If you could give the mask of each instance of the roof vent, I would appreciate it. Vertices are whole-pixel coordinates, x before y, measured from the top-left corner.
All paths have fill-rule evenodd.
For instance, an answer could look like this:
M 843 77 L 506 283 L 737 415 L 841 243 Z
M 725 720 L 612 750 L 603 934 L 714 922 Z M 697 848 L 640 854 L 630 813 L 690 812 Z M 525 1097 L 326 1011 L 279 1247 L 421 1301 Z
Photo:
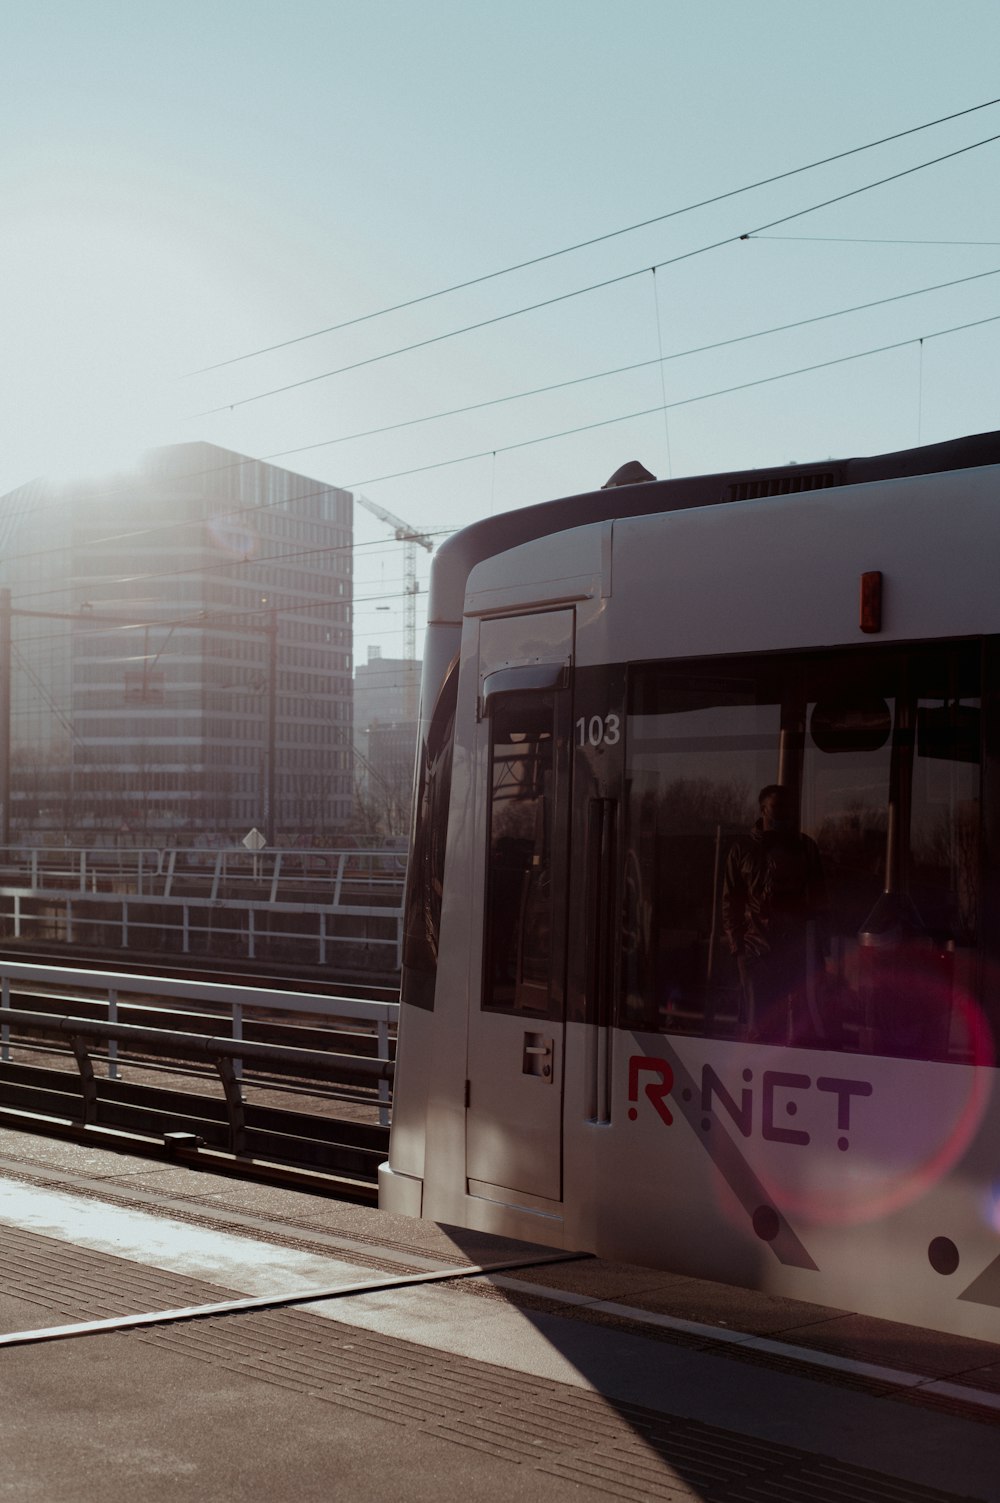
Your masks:
M 601 489 L 607 489 L 647 482 L 654 480 L 655 476 L 648 471 L 640 462 L 633 460 L 620 467 L 609 479 Z
M 840 467 L 817 470 L 784 471 L 767 475 L 758 475 L 731 483 L 724 488 L 722 500 L 726 502 L 750 500 L 815 491 L 834 487 L 842 483 Z

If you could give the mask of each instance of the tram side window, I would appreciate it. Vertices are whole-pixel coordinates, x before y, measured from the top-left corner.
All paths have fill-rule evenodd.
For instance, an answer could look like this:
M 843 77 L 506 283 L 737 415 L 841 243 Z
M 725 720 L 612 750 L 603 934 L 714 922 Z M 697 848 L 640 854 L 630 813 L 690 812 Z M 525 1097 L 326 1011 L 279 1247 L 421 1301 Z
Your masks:
M 559 1004 L 553 988 L 553 874 L 556 753 L 552 696 L 537 694 L 501 696 L 492 708 L 491 785 L 486 902 L 486 936 L 483 1005 L 486 1010 L 541 1016 L 549 1015 Z
M 972 1047 L 963 1000 L 975 992 L 980 921 L 980 651 L 974 643 L 658 664 L 631 674 L 626 751 L 628 781 L 622 1005 L 628 1027 L 925 1058 L 968 1058 Z

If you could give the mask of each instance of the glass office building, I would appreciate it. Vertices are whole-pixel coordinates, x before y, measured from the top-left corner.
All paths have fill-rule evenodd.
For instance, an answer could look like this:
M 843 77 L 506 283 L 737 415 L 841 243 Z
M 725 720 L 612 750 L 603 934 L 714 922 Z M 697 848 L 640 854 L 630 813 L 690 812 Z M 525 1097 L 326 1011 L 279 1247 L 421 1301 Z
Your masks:
M 348 492 L 208 444 L 191 443 L 150 451 L 133 470 L 70 486 L 36 481 L 0 498 L 0 582 L 12 592 L 11 741 L 13 835 L 98 843 L 231 843 L 256 827 L 286 846 L 323 839 L 349 824 L 352 798 L 352 496 Z

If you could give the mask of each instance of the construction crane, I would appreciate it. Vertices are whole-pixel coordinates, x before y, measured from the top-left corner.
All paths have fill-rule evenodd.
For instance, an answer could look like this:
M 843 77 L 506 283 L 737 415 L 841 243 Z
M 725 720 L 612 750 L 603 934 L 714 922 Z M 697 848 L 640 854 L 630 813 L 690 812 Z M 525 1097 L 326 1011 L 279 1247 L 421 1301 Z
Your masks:
M 416 598 L 419 592 L 416 570 L 416 546 L 420 546 L 430 553 L 434 546 L 433 541 L 426 535 L 365 496 L 355 493 L 355 501 L 367 511 L 393 530 L 395 538 L 404 544 L 404 606 L 403 657 L 411 662 L 416 661 Z M 415 722 L 417 715 L 417 686 L 415 669 L 407 670 L 404 687 L 404 719 Z

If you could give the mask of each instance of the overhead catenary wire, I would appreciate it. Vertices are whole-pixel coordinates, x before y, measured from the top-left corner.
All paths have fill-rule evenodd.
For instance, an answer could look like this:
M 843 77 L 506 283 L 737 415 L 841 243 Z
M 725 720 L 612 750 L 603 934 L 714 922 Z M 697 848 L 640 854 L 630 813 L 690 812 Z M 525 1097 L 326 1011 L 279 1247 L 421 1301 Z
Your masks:
M 1000 313 L 923 335 L 913 335 L 901 340 L 783 372 L 684 398 L 676 399 L 667 404 L 668 410 L 754 388 L 909 346 L 923 340 L 937 338 L 1000 321 Z M 651 407 L 506 445 L 498 445 L 491 449 L 387 475 L 373 476 L 349 482 L 351 487 L 371 484 L 505 453 L 661 412 L 664 405 L 658 404 Z
M 660 388 L 663 407 L 663 418 L 666 460 L 668 477 L 672 475 L 672 461 L 666 388 L 665 358 L 663 351 L 662 323 L 658 287 L 656 281 L 656 272 L 654 267 L 651 274 L 655 319 L 657 335 Z
M 730 191 L 705 202 L 713 202 L 746 192 L 755 187 L 763 186 L 769 183 L 781 180 L 826 164 L 844 159 L 876 147 L 946 123 L 994 106 L 1000 103 L 1000 97 L 998 97 L 934 119 L 904 130 L 848 150 L 836 153 L 829 157 L 818 159 L 814 162 L 805 164 L 801 167 L 786 171 Z M 191 476 L 182 478 L 192 478 L 196 473 L 210 474 L 229 468 L 237 469 L 242 465 L 258 462 L 252 459 L 237 458 L 228 466 L 209 466 L 198 472 L 191 472 Z M 318 441 L 319 443 L 298 446 L 294 448 L 277 451 L 272 456 L 264 456 L 264 458 L 272 457 L 276 458 L 288 454 L 306 452 L 312 448 L 321 447 L 328 443 L 339 442 L 340 439 Z M 796 238 L 807 239 L 823 237 L 786 237 L 770 236 L 754 231 L 748 233 L 748 238 L 774 239 L 787 238 Z M 997 242 L 988 242 L 963 241 L 959 242 L 939 242 L 946 244 L 993 244 Z M 672 211 L 665 217 L 672 217 L 676 214 L 687 212 L 689 208 L 699 207 L 701 205 L 692 205 L 680 210 Z M 629 228 L 638 228 L 642 225 L 627 227 L 620 232 L 611 232 L 612 235 L 619 233 L 626 233 Z M 244 510 L 253 511 L 259 509 L 256 504 Z M 920 166 L 929 164 L 918 164 L 917 168 L 906 169 L 906 171 L 920 170 Z M 972 143 L 972 146 L 960 149 L 966 150 L 983 143 Z M 506 268 L 494 275 L 502 275 L 504 270 L 509 270 L 517 268 Z M 237 510 L 233 509 L 228 515 L 237 515 Z M 492 273 L 485 278 L 478 278 L 473 280 L 488 280 Z M 141 536 L 145 530 L 130 535 Z M 567 252 L 575 248 L 571 246 L 564 248 Z M 611 236 L 598 236 L 598 240 L 607 238 Z M 384 431 L 388 431 L 390 427 L 396 425 L 388 425 Z M 581 246 L 592 242 L 580 242 Z M 123 538 L 130 534 L 118 534 Z M 564 252 L 553 252 L 553 256 Z M 937 242 L 920 242 L 924 243 L 939 243 Z M 954 155 L 959 153 L 951 153 L 947 155 Z M 375 432 L 384 430 L 370 430 Z M 864 188 L 855 191 L 864 191 Z M 807 210 L 798 212 L 811 212 Z M 637 274 L 641 274 L 642 268 Z M 441 289 L 445 291 L 449 289 Z M 539 388 L 543 390 L 547 388 Z
M 826 243 L 871 245 L 876 244 L 963 247 L 996 247 L 1000 242 L 996 240 L 979 240 L 937 239 L 906 237 L 866 237 L 791 235 L 774 235 L 753 233 L 747 238 L 779 242 Z
M 919 297 L 987 279 L 1000 274 L 1000 267 L 978 272 L 818 314 L 811 315 L 651 358 L 473 403 L 372 428 L 267 453 L 254 457 L 240 457 L 221 465 L 201 467 L 173 478 L 183 480 L 199 479 L 316 450 L 471 413 L 661 364 L 710 352 Z M 175 532 L 180 528 L 202 526 L 199 518 L 179 519 L 89 539 L 89 546 L 142 541 L 159 533 Z M 268 502 L 255 502 L 218 513 L 215 520 L 222 523 L 255 516 L 285 505 L 284 498 Z M 51 548 L 31 550 L 18 556 L 20 563 L 60 552 L 63 544 Z M 306 500 L 333 489 L 350 489 L 331 482 L 313 491 L 302 492 L 295 499 Z M 104 497 L 128 493 L 130 487 L 124 486 L 96 493 Z M 344 547 L 369 548 L 374 544 L 351 544 Z
M 665 405 L 670 410 L 733 394 L 901 349 L 920 342 L 945 337 L 1000 321 L 999 313 L 927 333 L 910 335 L 902 339 L 807 365 L 673 400 Z M 382 475 L 365 477 L 348 483 L 350 489 L 492 457 L 659 413 L 664 410 L 664 403 L 504 445 L 497 446 Z M 251 563 L 271 563 L 344 550 L 351 545 L 329 545 L 241 560 L 232 559 L 207 565 L 170 571 L 158 571 L 124 577 L 107 583 L 143 583 L 176 576 L 188 577 Z M 348 603 L 346 599 L 336 601 L 326 600 L 295 609 L 310 609 Z M 69 585 L 52 588 L 24 598 L 64 593 Z M 260 616 L 268 607 L 254 607 L 245 613 Z M 148 624 L 163 625 L 162 620 Z M 428 530 L 428 536 L 436 535 L 433 530 Z
M 670 220 L 820 168 L 1000 104 L 1000 98 L 994 98 L 894 133 L 711 196 L 684 206 L 572 244 L 355 317 L 244 353 L 186 373 L 184 377 L 194 377 L 374 320 L 550 261 Z
M 380 435 L 429 422 L 456 416 L 462 416 L 494 406 L 551 392 L 701 354 L 861 312 L 999 275 L 1000 267 L 820 314 L 810 316 L 681 350 L 578 377 L 451 409 L 262 455 L 261 460 L 267 461 L 291 456 L 338 444 Z
M 400 672 L 399 664 L 417 663 L 420 659 L 408 659 L 401 650 L 397 655 L 373 658 L 355 662 L 354 669 L 364 669 L 364 683 L 366 687 L 397 680 Z M 12 709 L 12 719 L 30 723 L 37 715 L 37 707 L 30 706 Z M 118 668 L 136 660 L 135 655 L 121 655 L 103 657 L 102 662 L 105 666 Z M 50 707 L 55 715 L 61 720 L 72 740 L 79 741 L 78 735 L 54 701 L 49 700 Z M 257 692 L 253 683 L 249 681 L 245 684 L 234 683 L 227 686 L 230 691 Z M 281 697 L 295 696 L 300 690 L 287 689 L 279 685 L 277 691 Z M 402 631 L 379 631 L 381 639 L 401 637 Z M 61 640 L 57 636 L 30 637 L 31 642 Z M 244 666 L 247 674 L 253 674 L 256 665 L 251 661 Z M 340 677 L 346 670 L 339 669 L 335 671 Z M 86 741 L 79 744 L 86 750 Z M 384 670 L 378 667 L 384 663 Z M 331 693 L 339 692 L 332 688 Z
M 72 586 L 67 583 L 18 596 L 19 605 L 14 612 L 17 617 L 44 620 L 58 619 L 72 624 L 79 637 L 105 633 L 110 630 L 157 629 L 179 625 L 220 627 L 237 618 L 306 614 L 321 610 L 335 610 L 354 613 L 357 606 L 387 600 L 404 600 L 404 592 L 399 590 L 367 595 L 348 595 L 305 601 L 298 597 L 294 603 L 266 601 L 223 611 L 216 607 L 192 611 L 179 618 L 143 615 L 133 620 L 123 619 L 122 613 L 81 613 L 77 611 L 32 610 L 22 608 L 19 602 L 66 594 Z M 248 561 L 230 560 L 222 562 L 168 570 L 158 570 L 122 576 L 108 582 L 120 587 L 131 584 L 142 585 L 172 579 L 179 580 L 241 567 Z M 277 563 L 294 563 L 309 557 L 343 551 L 342 545 L 320 546 L 268 555 L 252 562 Z M 453 526 L 429 532 L 428 536 L 445 538 L 459 529 Z M 331 628 L 346 629 L 349 617 L 333 618 L 326 624 Z M 121 606 L 134 611 L 151 601 L 132 602 L 120 601 Z M 34 635 L 27 639 L 22 633 L 22 640 L 50 640 L 52 635 Z M 112 611 L 114 600 L 105 603 L 104 611 Z M 270 586 L 270 593 L 275 593 L 281 586 Z M 157 609 L 169 602 L 155 601 Z
M 78 739 L 76 730 L 72 722 L 52 696 L 47 687 L 28 661 L 24 657 L 17 642 L 11 641 L 12 657 L 36 689 L 42 699 L 73 741 Z M 20 711 L 21 716 L 34 712 Z
M 761 236 L 763 232 L 897 181 L 1000 140 L 999 133 L 962 147 L 771 220 L 750 230 L 734 233 L 693 249 L 639 268 L 481 320 L 322 372 L 192 414 L 192 419 L 213 416 L 248 405 L 437 344 L 631 280 L 650 271 L 676 265 L 718 249 Z
M 222 559 L 210 565 L 181 566 L 174 569 L 156 571 L 147 575 L 109 577 L 93 583 L 109 588 L 146 579 L 181 578 L 193 574 L 215 572 L 262 563 L 294 561 L 317 554 L 327 556 L 339 554 L 354 556 L 364 551 L 374 554 L 393 552 L 393 540 L 380 538 L 364 542 L 353 542 L 310 546 L 272 555 L 252 554 Z M 59 586 L 52 586 L 39 590 L 19 592 L 18 601 L 46 598 L 54 594 L 65 594 L 71 589 L 80 587 L 80 580 L 73 580 Z M 12 556 L 9 561 L 23 563 L 63 551 L 63 549 L 35 550 Z M 157 532 L 159 528 L 149 528 L 148 533 L 142 530 L 124 536 L 95 540 L 92 545 L 140 539 Z M 321 603 L 328 606 L 344 606 L 350 603 L 350 596 L 327 597 Z M 325 486 L 314 491 L 304 493 L 296 499 L 307 500 L 326 493 L 331 487 Z M 263 511 L 278 503 L 260 503 L 259 509 Z M 203 526 L 203 519 L 197 519 L 192 525 Z M 428 537 L 439 535 L 432 529 L 427 532 Z M 38 612 L 47 616 L 51 612 Z
M 277 616 L 298 616 L 329 607 L 331 601 L 287 602 L 278 600 L 265 605 L 242 607 L 225 612 L 197 612 L 181 616 L 148 618 L 140 615 L 130 619 L 123 614 L 120 618 L 106 617 L 92 625 L 63 612 L 14 612 L 18 615 L 34 616 L 38 619 L 57 619 L 72 623 L 74 631 L 79 635 L 103 636 L 156 629 L 180 629 L 225 631 L 246 621 Z M 19 634 L 20 644 L 64 640 L 65 632 L 33 632 Z M 394 592 L 358 597 L 358 603 L 364 606 L 386 600 L 403 601 L 403 592 Z M 131 652 L 128 660 L 134 660 L 137 655 Z M 456 532 L 458 528 L 449 528 L 448 533 Z

